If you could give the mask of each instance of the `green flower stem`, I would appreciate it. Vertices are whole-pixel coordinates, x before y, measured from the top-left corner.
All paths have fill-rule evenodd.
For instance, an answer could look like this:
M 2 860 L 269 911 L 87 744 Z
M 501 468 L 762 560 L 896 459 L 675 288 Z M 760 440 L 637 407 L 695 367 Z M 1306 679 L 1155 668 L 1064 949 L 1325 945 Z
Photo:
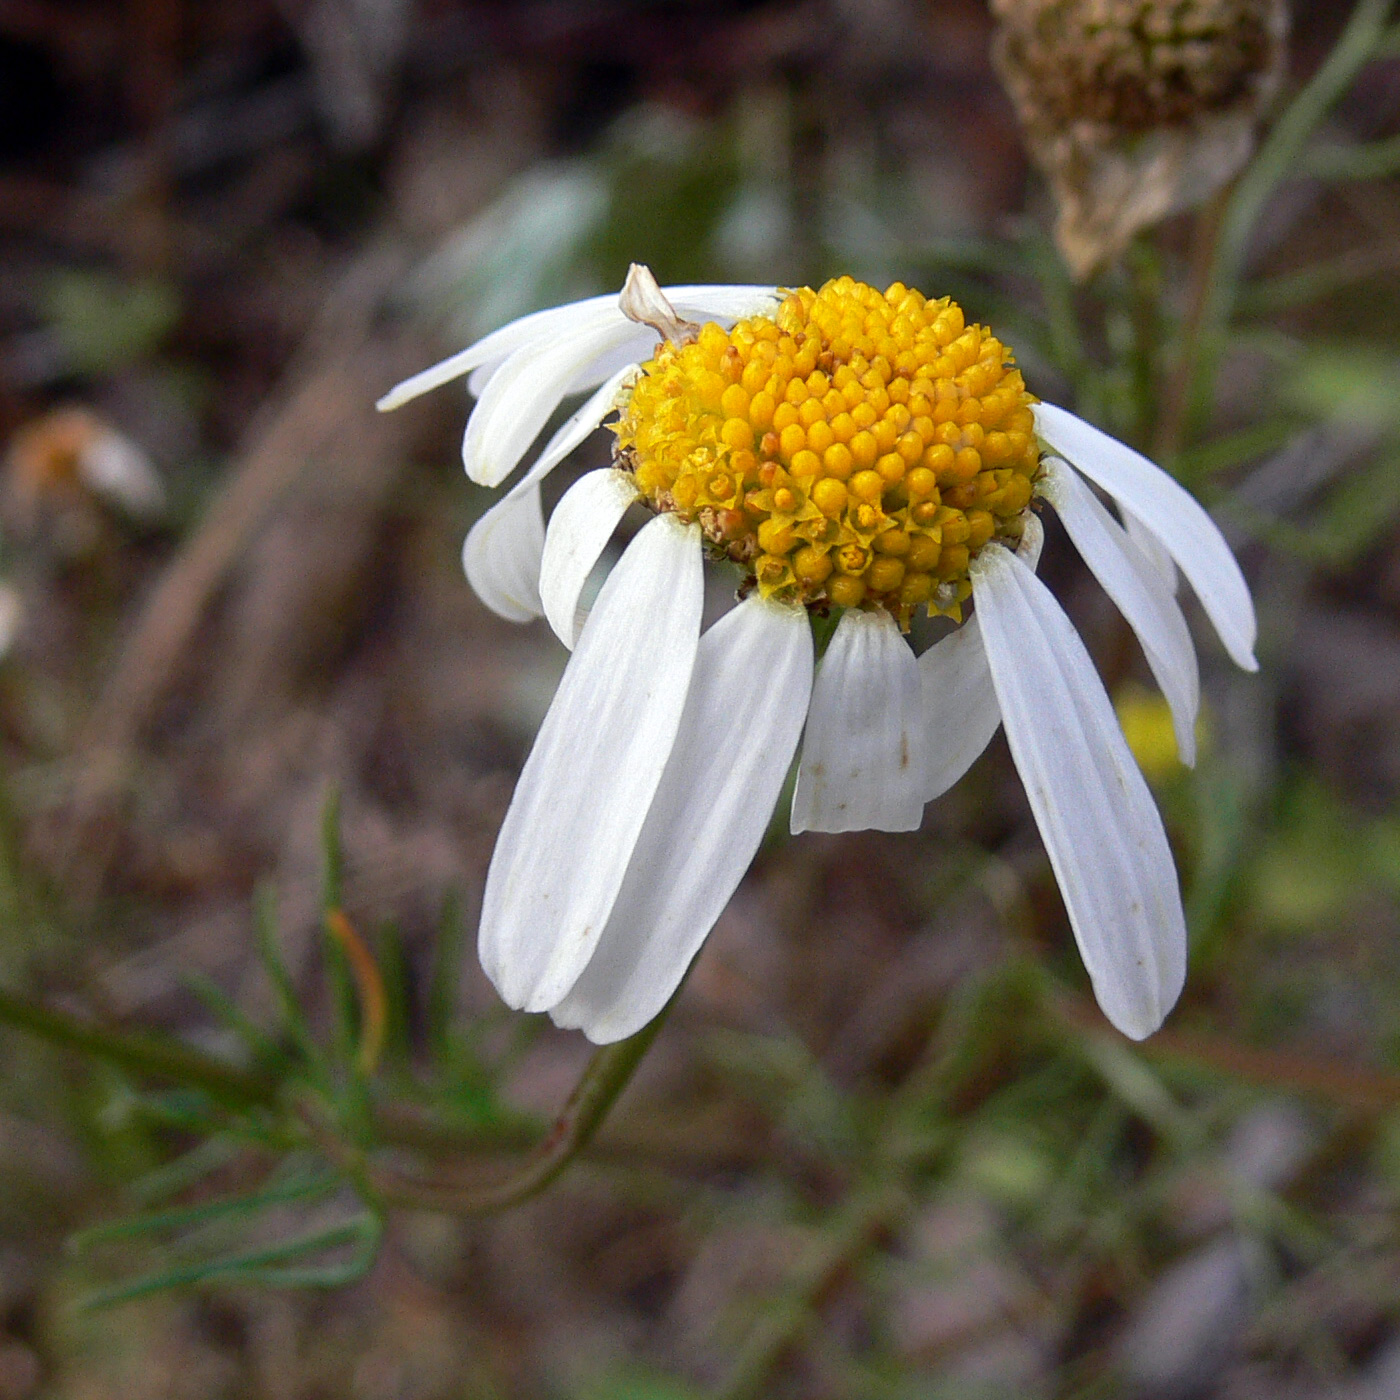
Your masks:
M 545 1191 L 588 1145 L 629 1081 L 663 1024 L 673 1000 L 652 1022 L 630 1038 L 596 1050 L 551 1130 L 518 1168 L 502 1180 L 487 1184 L 421 1175 L 377 1164 L 361 1149 L 346 1142 L 325 1116 L 324 1106 L 304 1096 L 297 1106 L 320 1149 L 359 1183 L 367 1195 L 384 1207 L 404 1207 L 464 1216 L 493 1213 L 513 1207 Z
M 1304 146 L 1328 111 L 1347 90 L 1358 73 L 1391 40 L 1386 25 L 1393 0 L 1358 0 L 1343 32 L 1327 59 L 1281 115 L 1229 197 L 1209 273 L 1198 334 L 1188 338 L 1183 347 L 1188 423 L 1203 411 L 1233 310 L 1250 239 L 1259 216 L 1276 187 L 1300 167 Z
M 61 1012 L 16 993 L 0 990 L 0 1022 L 30 1032 L 45 1040 L 140 1075 L 201 1090 L 216 1100 L 233 1108 L 271 1107 L 276 1101 L 278 1086 L 274 1079 L 227 1064 L 171 1039 L 107 1026 Z
M 1177 467 L 1186 431 L 1201 345 L 1210 306 L 1210 291 L 1229 195 L 1228 191 L 1221 191 L 1197 212 L 1192 238 L 1178 358 L 1163 390 L 1153 440 L 1153 455 L 1167 467 Z

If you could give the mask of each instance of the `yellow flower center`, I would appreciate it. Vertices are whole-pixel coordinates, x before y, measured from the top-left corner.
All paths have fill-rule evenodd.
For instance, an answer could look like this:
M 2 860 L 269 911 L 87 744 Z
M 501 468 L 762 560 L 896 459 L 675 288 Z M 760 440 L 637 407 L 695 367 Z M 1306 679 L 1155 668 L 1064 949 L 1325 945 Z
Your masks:
M 789 293 L 773 315 L 743 319 L 728 332 L 709 322 L 689 344 L 664 343 L 643 367 L 615 426 L 619 464 L 633 471 L 641 493 L 653 507 L 698 522 L 715 551 L 741 564 L 762 593 L 812 606 L 883 607 L 905 627 L 918 606 L 957 617 L 970 591 L 969 562 L 989 540 L 1017 541 L 1039 463 L 1028 393 L 1007 349 L 985 327 L 965 325 L 962 310 L 947 298 L 932 301 L 896 282 L 884 292 L 847 277 Z

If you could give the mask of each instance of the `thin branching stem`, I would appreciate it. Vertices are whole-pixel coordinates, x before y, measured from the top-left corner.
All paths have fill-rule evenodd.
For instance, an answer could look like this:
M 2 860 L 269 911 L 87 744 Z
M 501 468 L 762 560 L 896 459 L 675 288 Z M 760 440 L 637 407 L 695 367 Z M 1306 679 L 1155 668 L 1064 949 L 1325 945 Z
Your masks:
M 275 1104 L 278 1083 L 269 1076 L 236 1067 L 168 1038 L 103 1025 L 61 1012 L 17 993 L 0 990 L 0 1022 L 30 1032 L 49 1042 L 70 1049 L 139 1075 L 200 1090 L 223 1104 L 242 1109 Z
M 496 1213 L 519 1204 L 543 1192 L 586 1149 L 653 1042 L 669 1010 L 669 1005 L 650 1024 L 628 1039 L 597 1049 L 549 1133 L 519 1166 L 502 1180 L 486 1184 L 418 1174 L 374 1162 L 367 1153 L 344 1140 L 318 1103 L 306 1096 L 297 1105 L 320 1149 L 361 1185 L 366 1194 L 383 1207 L 415 1208 L 462 1216 Z

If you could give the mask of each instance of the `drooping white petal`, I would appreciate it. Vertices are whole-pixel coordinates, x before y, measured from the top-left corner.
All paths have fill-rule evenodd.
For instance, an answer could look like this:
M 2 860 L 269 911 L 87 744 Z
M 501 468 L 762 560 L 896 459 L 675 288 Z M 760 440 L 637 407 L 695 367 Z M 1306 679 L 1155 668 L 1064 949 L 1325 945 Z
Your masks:
M 626 377 L 623 371 L 599 389 L 558 431 L 519 482 L 475 524 L 464 545 L 463 561 L 467 576 L 478 596 L 494 611 L 512 621 L 525 622 L 541 615 L 540 576 L 545 539 L 538 483 L 588 436 L 612 407 Z
M 616 293 L 610 293 L 531 313 L 497 329 L 464 349 L 401 382 L 377 401 L 378 411 L 391 411 L 418 397 L 482 367 L 503 364 L 516 350 L 533 341 L 543 343 L 567 338 L 580 324 L 588 324 L 598 312 L 611 310 L 619 323 L 624 322 Z M 756 314 L 777 304 L 778 296 L 771 286 L 701 284 L 662 288 L 665 295 L 684 315 L 725 322 Z M 490 375 L 472 382 L 472 392 L 479 395 Z M 600 374 L 599 379 L 612 372 L 611 367 Z
M 689 284 L 662 288 L 663 293 L 679 313 L 692 320 L 712 320 L 726 326 L 742 318 L 771 312 L 780 303 L 781 297 L 772 286 L 733 284 Z
M 927 650 L 918 659 L 926 740 L 925 801 L 930 801 L 946 792 L 963 776 L 988 745 L 1002 722 L 976 614 Z M 1045 535 L 1039 518 L 1028 511 L 1024 518 L 1024 531 L 1015 553 L 1033 570 L 1038 566 Z
M 591 961 L 552 1015 L 557 1025 L 582 1028 L 590 1040 L 604 1044 L 630 1035 L 652 1020 L 671 996 L 748 867 L 761 840 L 786 775 L 802 729 L 812 684 L 814 646 L 804 610 L 753 596 L 720 619 L 702 637 L 677 738 L 605 930 Z
M 1178 571 L 1170 553 L 1149 527 L 1137 516 L 1120 504 L 1119 509 L 1125 531 L 1153 566 L 1162 576 L 1171 592 L 1175 595 L 1179 586 Z
M 701 322 L 712 320 L 727 328 L 742 317 L 775 309 L 779 299 L 773 289 L 717 286 L 661 289 L 675 304 L 675 309 L 682 319 Z M 657 332 L 651 326 L 634 324 L 631 334 L 613 343 L 580 370 L 569 386 L 569 393 L 588 391 L 619 370 L 633 367 L 652 358 L 660 344 Z
M 463 567 L 474 592 L 492 611 L 512 622 L 529 622 L 542 614 L 539 580 L 545 535 L 538 484 L 523 491 L 510 493 L 485 512 L 472 527 L 463 546 Z
M 946 792 L 963 776 L 988 745 L 1002 722 L 978 621 L 975 615 L 924 652 L 918 659 L 925 733 L 926 771 L 924 799 L 930 801 Z M 1037 567 L 1044 542 L 1044 529 L 1037 515 L 1026 512 L 1022 537 L 1016 551 L 1032 570 Z
M 615 343 L 580 369 L 568 385 L 566 394 L 586 392 L 623 370 L 632 370 L 655 354 L 657 335 L 648 328 L 633 326 L 633 333 Z M 505 360 L 496 359 L 471 370 L 467 380 L 468 391 L 476 399 L 480 399 L 491 379 L 501 367 Z
M 497 841 L 486 881 L 479 935 L 481 964 L 507 1004 L 528 1011 L 548 1010 L 562 998 L 588 963 L 601 936 L 676 737 L 696 655 L 703 594 L 699 528 L 662 514 L 639 533 L 605 583 L 525 764 Z
M 376 408 L 382 412 L 391 411 L 412 400 L 484 366 L 503 363 L 514 351 L 533 340 L 549 340 L 567 336 L 577 323 L 586 322 L 598 311 L 606 308 L 615 298 L 605 295 L 527 314 L 484 336 L 471 345 L 399 383 L 377 401 Z
M 954 785 L 988 746 L 1002 720 L 986 658 L 978 620 L 975 615 L 955 631 L 938 641 L 918 658 L 921 693 L 921 705 L 926 735 L 926 775 L 923 793 L 925 801 L 934 800 Z
M 993 544 L 981 551 L 971 570 L 977 613 L 1010 747 L 1064 899 L 1070 921 L 1101 1007 L 1115 1027 L 1137 1039 L 1156 1030 L 1180 993 L 1186 969 L 1186 931 L 1174 863 L 1158 811 L 1129 750 L 1103 686 L 1077 633 L 1049 591 L 1018 558 Z
M 569 648 L 573 649 L 581 623 L 578 614 L 578 602 L 582 589 L 627 508 L 637 500 L 639 492 L 632 474 L 609 467 L 591 472 L 580 478 L 559 501 L 550 518 L 539 573 L 539 589 L 543 612 L 558 637 Z
M 1044 527 L 1038 516 L 1028 510 L 1023 517 L 1024 527 L 1022 537 L 1016 548 L 1016 553 L 1031 570 L 1037 569 L 1044 545 Z
M 491 378 L 499 369 L 504 362 L 504 359 L 495 359 L 477 367 L 470 372 L 467 377 L 467 385 L 468 393 L 475 399 L 479 400 Z
M 582 368 L 569 386 L 569 394 L 589 391 L 622 370 L 635 371 L 639 365 L 651 359 L 659 346 L 655 334 L 648 328 L 633 326 L 633 334 L 613 345 Z
M 514 352 L 489 381 L 467 424 L 463 442 L 463 460 L 471 480 L 494 487 L 507 477 L 569 390 L 576 376 L 594 359 L 630 336 L 635 328 L 619 316 L 607 311 L 597 313 L 592 321 L 575 327 L 568 336 L 556 341 L 531 341 Z
M 512 489 L 512 493 L 519 493 L 541 480 L 563 461 L 597 429 L 603 418 L 616 407 L 624 385 L 630 377 L 633 367 L 627 366 L 617 372 L 591 395 L 589 399 L 557 430 L 538 457 Z
M 1199 676 L 1194 648 L 1182 613 L 1160 572 L 1145 557 L 1084 482 L 1061 461 L 1046 458 L 1041 492 L 1053 505 L 1084 560 L 1137 635 L 1151 669 L 1171 709 L 1179 756 L 1186 765 L 1195 765 L 1195 725 L 1199 702 Z
M 1257 629 L 1253 604 L 1246 581 L 1222 534 L 1201 505 L 1172 478 L 1139 453 L 1063 409 L 1043 403 L 1034 406 L 1037 432 L 1046 444 L 1113 497 L 1152 531 L 1187 577 L 1232 659 L 1245 670 L 1257 670 L 1253 649 Z
M 808 830 L 835 832 L 872 828 L 889 831 L 917 830 L 922 817 L 925 781 L 925 726 L 920 710 L 920 683 L 917 662 L 889 613 L 849 610 L 842 616 L 817 671 L 791 812 L 791 830 L 795 834 Z

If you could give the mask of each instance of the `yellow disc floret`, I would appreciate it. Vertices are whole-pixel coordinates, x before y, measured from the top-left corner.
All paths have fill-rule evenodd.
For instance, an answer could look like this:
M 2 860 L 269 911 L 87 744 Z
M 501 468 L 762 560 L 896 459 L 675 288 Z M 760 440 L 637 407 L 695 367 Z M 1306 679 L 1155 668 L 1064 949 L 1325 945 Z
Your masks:
M 847 277 L 789 293 L 772 315 L 743 319 L 727 332 L 710 322 L 688 343 L 665 342 L 642 368 L 616 424 L 618 456 L 651 506 L 697 521 L 715 549 L 744 566 L 762 593 L 813 605 L 884 608 L 905 627 L 916 607 L 957 616 L 970 591 L 969 562 L 988 540 L 1017 541 L 1039 464 L 1029 395 L 1008 351 L 985 327 L 965 324 L 961 309 L 947 298 L 932 301 L 896 282 L 884 292 Z

